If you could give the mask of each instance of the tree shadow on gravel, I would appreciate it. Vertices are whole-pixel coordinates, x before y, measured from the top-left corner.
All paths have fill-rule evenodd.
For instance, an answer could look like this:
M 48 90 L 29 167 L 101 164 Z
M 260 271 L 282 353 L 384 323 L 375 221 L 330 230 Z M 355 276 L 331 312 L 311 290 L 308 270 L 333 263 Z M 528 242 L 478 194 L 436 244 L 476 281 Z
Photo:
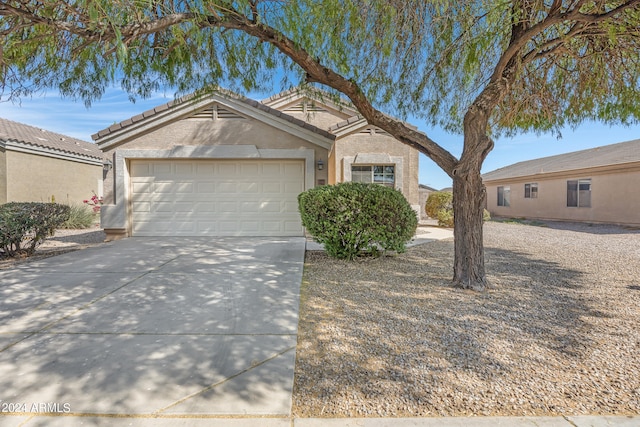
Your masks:
M 599 404 L 591 383 L 583 392 L 578 390 L 590 380 L 583 370 L 598 370 L 597 362 L 591 356 L 598 344 L 594 341 L 594 327 L 586 319 L 605 319 L 610 317 L 580 292 L 588 284 L 582 271 L 520 252 L 486 247 L 487 269 L 493 288 L 485 294 L 451 288 L 453 242 L 441 241 L 417 247 L 397 256 L 351 263 L 331 259 L 321 253 L 308 254 L 303 288 L 294 398 L 294 415 L 302 416 L 529 415 L 597 412 Z M 618 407 L 627 408 L 636 402 L 619 402 Z

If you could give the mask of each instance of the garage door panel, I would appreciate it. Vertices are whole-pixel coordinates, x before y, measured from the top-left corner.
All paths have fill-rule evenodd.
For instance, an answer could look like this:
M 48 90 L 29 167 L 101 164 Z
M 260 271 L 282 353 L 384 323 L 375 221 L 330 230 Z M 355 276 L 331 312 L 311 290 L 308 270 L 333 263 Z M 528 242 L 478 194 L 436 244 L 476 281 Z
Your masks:
M 148 176 L 153 176 L 162 178 L 163 177 L 167 177 L 172 176 L 172 163 L 166 162 L 155 162 L 151 164 L 151 168 L 149 169 L 150 173 Z
M 269 236 L 302 235 L 302 228 L 297 205 L 297 195 L 304 190 L 304 162 L 297 160 L 202 160 L 190 161 L 184 160 L 138 161 L 132 160 L 131 165 L 131 213 L 133 234 L 141 236 L 193 236 L 197 235 L 220 236 Z

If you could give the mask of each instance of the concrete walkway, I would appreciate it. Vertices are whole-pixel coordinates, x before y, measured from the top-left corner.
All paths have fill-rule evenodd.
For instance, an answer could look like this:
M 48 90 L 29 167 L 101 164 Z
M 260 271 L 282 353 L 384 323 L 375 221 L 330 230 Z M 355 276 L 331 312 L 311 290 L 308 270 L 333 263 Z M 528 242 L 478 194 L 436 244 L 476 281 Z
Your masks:
M 202 238 L 154 239 L 132 238 L 27 264 L 0 273 L 0 425 L 70 425 L 72 414 L 92 425 L 109 425 L 121 417 L 134 416 L 139 421 L 153 417 L 233 417 L 242 416 L 290 417 L 300 288 L 304 255 L 305 238 L 263 239 L 208 239 Z M 90 422 L 85 416 L 100 413 L 99 422 Z M 47 420 L 45 413 L 67 416 Z M 178 425 L 172 420 L 165 425 Z

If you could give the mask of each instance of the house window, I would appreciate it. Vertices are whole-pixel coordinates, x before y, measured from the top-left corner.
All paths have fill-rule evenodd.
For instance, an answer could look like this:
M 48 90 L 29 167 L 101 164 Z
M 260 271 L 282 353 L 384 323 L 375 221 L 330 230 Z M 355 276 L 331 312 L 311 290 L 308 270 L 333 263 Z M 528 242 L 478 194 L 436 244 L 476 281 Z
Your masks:
M 580 180 L 571 180 L 567 181 L 567 207 L 591 207 L 591 179 L 582 179 Z
M 496 188 L 498 193 L 497 196 L 497 205 L 500 206 L 509 207 L 510 205 L 510 187 L 508 186 L 500 186 Z
M 351 170 L 353 183 L 354 182 L 373 183 L 380 184 L 391 187 L 395 187 L 395 166 L 387 165 L 352 165 Z
M 538 196 L 538 184 L 536 183 L 532 183 L 528 184 L 525 184 L 524 191 L 525 189 L 524 196 L 526 198 L 537 198 Z

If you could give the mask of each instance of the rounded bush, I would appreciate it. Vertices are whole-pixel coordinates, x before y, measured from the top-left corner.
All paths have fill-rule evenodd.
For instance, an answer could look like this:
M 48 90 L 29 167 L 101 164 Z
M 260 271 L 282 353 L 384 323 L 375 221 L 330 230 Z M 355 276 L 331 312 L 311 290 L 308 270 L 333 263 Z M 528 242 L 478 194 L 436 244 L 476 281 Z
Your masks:
M 298 196 L 299 208 L 303 225 L 316 241 L 323 244 L 328 254 L 332 257 L 351 260 L 366 253 L 379 256 L 383 252 L 388 250 L 404 252 L 408 241 L 414 236 L 417 226 L 417 216 L 403 195 L 397 190 L 376 184 L 354 183 L 350 182 L 334 185 L 317 187 L 302 193 Z
M 454 227 L 453 193 L 442 190 L 441 192 L 435 192 L 430 194 L 425 205 L 425 211 L 429 217 L 438 220 L 438 225 L 444 227 Z M 483 209 L 483 221 L 489 221 L 491 217 L 490 213 L 487 209 Z
M 438 225 L 445 227 L 453 227 L 454 223 L 453 208 L 453 196 L 452 192 L 442 191 L 430 193 L 425 206 L 425 211 L 429 217 L 433 218 L 438 220 Z

